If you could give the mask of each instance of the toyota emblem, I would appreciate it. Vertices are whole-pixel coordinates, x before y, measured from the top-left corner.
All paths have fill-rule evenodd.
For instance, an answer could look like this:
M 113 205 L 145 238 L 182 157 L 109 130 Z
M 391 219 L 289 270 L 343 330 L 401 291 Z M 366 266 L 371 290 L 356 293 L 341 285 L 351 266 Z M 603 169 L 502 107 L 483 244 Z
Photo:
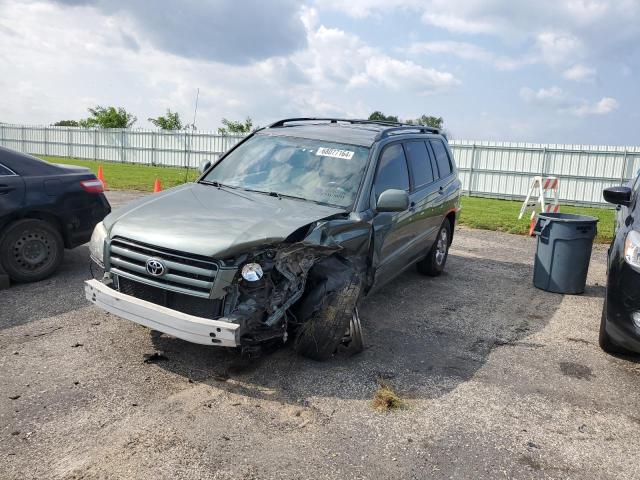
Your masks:
M 166 268 L 164 264 L 161 260 L 155 258 L 151 258 L 146 261 L 146 270 L 150 275 L 159 277 L 165 274 Z

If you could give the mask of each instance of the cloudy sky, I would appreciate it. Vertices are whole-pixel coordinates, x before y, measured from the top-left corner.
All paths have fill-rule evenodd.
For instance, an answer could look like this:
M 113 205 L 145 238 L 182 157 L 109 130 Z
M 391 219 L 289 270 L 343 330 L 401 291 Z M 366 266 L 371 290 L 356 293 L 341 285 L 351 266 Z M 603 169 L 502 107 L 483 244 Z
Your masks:
M 86 116 L 86 107 L 96 105 L 124 106 L 138 117 L 137 127 L 149 127 L 146 119 L 172 109 L 191 122 L 197 88 L 201 89 L 197 125 L 201 131 L 218 128 L 221 117 L 240 119 L 250 115 L 260 126 L 285 116 L 336 116 L 365 117 L 374 109 L 412 119 L 424 113 L 444 117 L 446 127 L 454 138 L 592 144 L 640 144 L 640 25 L 640 0 L 271 0 L 148 1 L 138 0 L 62 0 L 50 1 L 0 0 L 0 122 L 40 124 Z

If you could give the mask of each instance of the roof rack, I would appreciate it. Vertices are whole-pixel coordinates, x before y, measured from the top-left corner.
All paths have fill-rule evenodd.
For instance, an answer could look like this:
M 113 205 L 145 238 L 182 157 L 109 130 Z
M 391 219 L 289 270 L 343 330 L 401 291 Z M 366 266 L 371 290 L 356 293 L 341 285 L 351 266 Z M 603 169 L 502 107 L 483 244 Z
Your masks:
M 272 128 L 285 127 L 287 123 L 314 121 L 325 121 L 331 123 L 344 122 L 354 124 L 372 124 L 391 127 L 379 133 L 376 139 L 380 139 L 405 130 L 412 130 L 424 133 L 441 134 L 441 130 L 437 128 L 424 125 L 419 125 L 407 124 L 399 122 L 360 119 L 349 119 L 326 117 L 299 117 L 297 118 L 289 118 L 280 120 L 268 126 L 267 128 Z

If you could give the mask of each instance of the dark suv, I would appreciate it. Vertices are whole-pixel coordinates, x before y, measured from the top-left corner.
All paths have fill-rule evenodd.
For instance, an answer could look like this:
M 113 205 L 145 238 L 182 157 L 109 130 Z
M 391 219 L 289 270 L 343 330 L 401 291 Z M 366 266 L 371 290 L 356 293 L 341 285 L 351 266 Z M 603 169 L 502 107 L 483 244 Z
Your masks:
M 104 269 L 104 277 L 86 282 L 86 298 L 108 311 L 148 327 L 196 343 L 242 348 L 243 352 L 256 353 L 267 342 L 285 342 L 292 333 L 297 352 L 319 360 L 331 356 L 342 341 L 359 350 L 363 345 L 357 306 L 359 300 L 415 263 L 423 274 L 438 276 L 444 269 L 459 210 L 461 184 L 446 138 L 436 129 L 425 126 L 358 120 L 298 118 L 279 121 L 250 135 L 204 171 L 199 180 L 137 201 L 109 215 L 95 230 L 90 246 L 92 258 Z
M 640 173 L 628 186 L 607 188 L 604 192 L 605 200 L 618 206 L 616 214 L 616 226 L 615 237 L 609 250 L 608 261 L 608 278 L 600 330 L 600 346 L 609 353 L 640 353 Z

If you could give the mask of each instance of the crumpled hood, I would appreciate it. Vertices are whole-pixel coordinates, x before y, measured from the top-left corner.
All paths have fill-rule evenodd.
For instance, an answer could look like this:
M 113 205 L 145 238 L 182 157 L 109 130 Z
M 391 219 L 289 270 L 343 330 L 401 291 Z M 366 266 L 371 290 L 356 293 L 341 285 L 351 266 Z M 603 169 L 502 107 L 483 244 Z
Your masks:
M 111 213 L 103 222 L 111 238 L 117 236 L 168 249 L 204 256 L 223 259 L 232 257 L 255 247 L 282 241 L 297 229 L 315 221 L 343 212 L 343 209 L 292 199 L 272 197 L 267 195 L 191 183 L 164 192 L 139 199 Z

